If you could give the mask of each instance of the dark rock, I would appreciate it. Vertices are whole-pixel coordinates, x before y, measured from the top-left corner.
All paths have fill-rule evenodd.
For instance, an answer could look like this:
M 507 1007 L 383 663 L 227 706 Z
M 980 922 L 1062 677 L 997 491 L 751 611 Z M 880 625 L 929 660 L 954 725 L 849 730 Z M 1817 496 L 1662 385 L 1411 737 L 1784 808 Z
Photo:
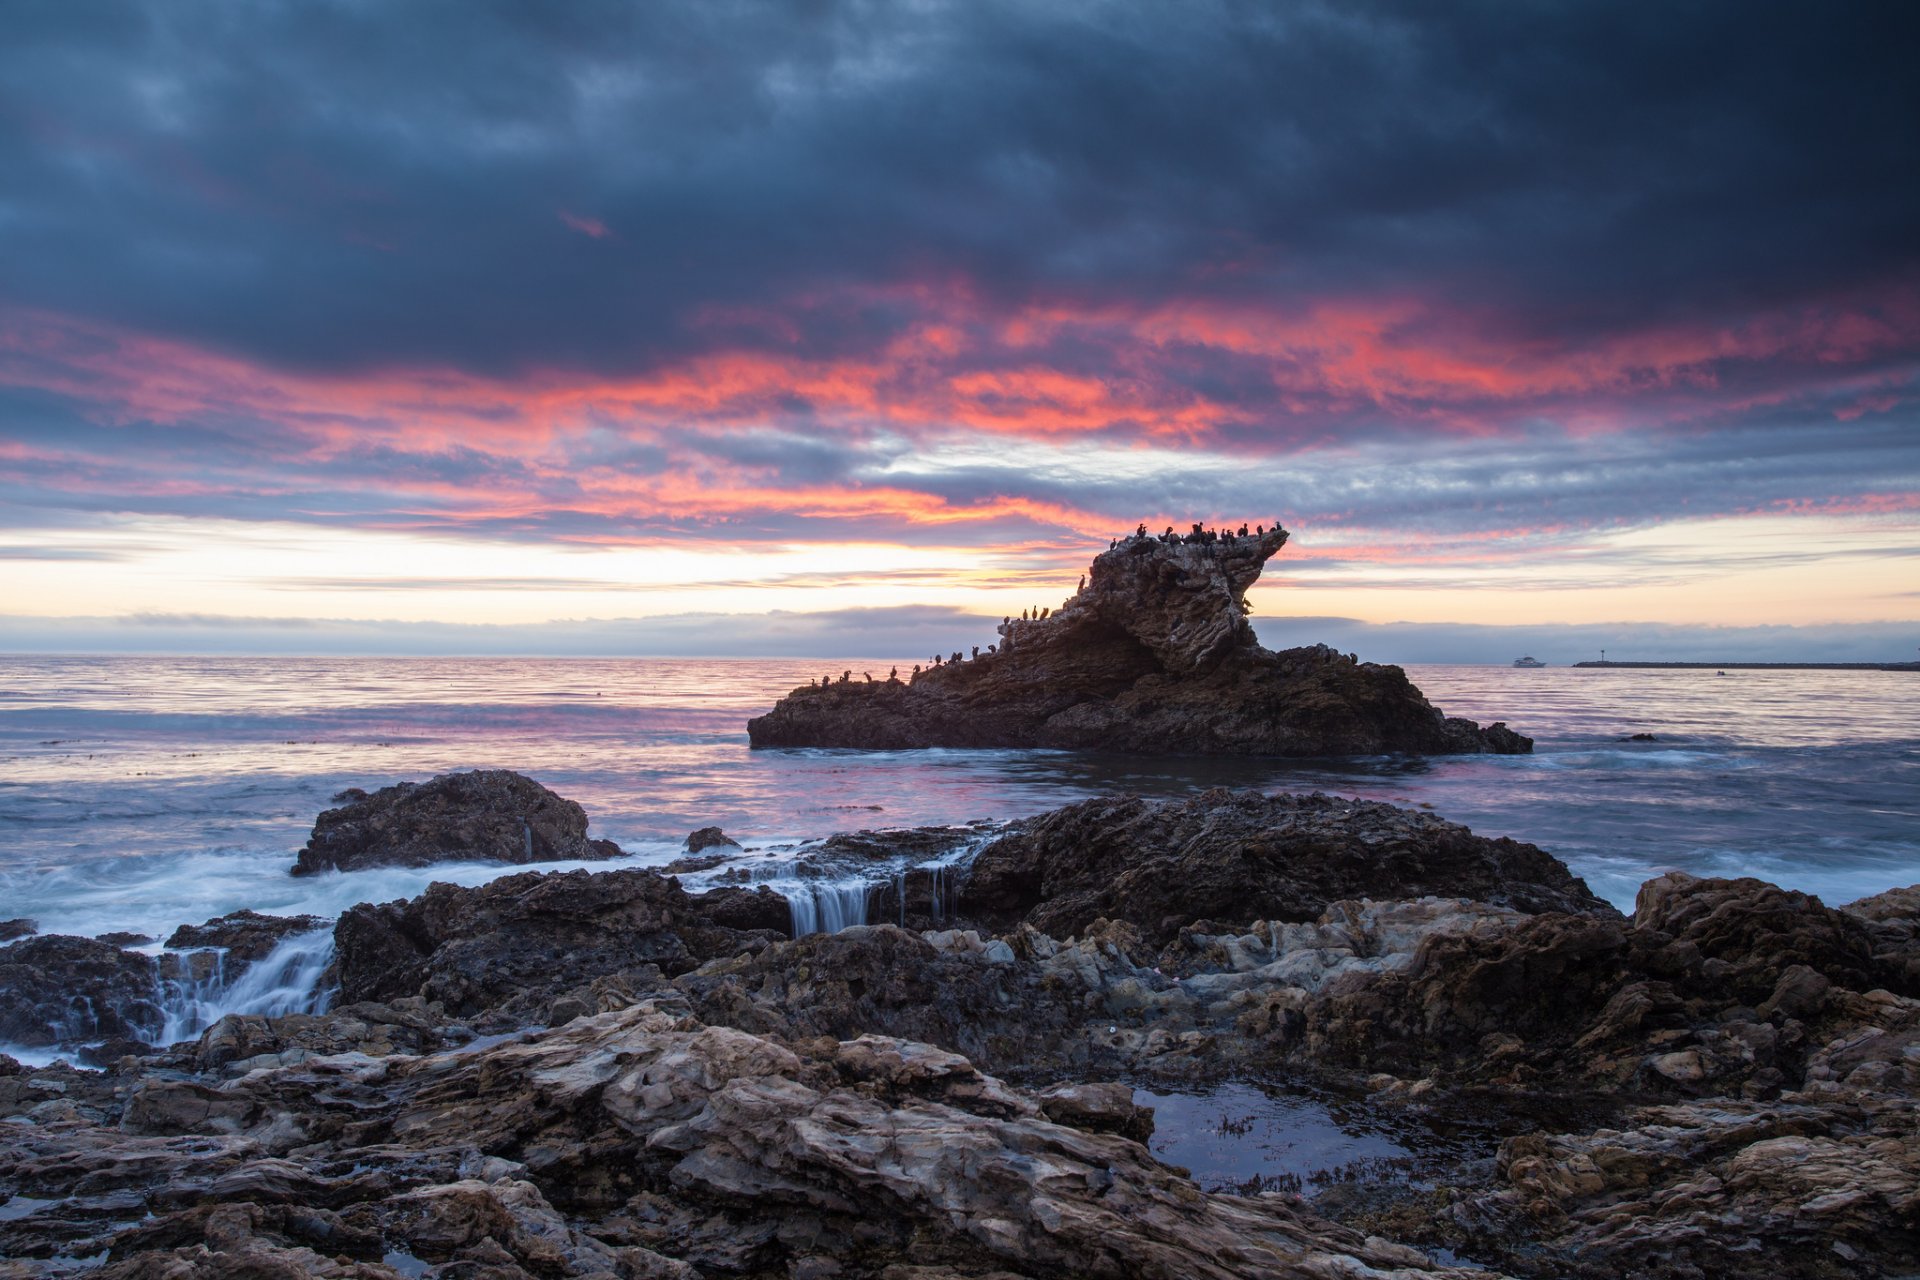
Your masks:
M 1530 751 L 1531 740 L 1499 725 L 1484 730 L 1469 720 L 1446 717 L 1424 699 L 1399 667 L 1363 663 L 1319 645 L 1274 653 L 1259 646 L 1245 612 L 1244 595 L 1288 536 L 1277 528 L 1261 537 L 1171 543 L 1152 538 L 1130 538 L 1096 558 L 1084 587 L 1047 619 L 1006 622 L 997 651 L 923 670 L 909 682 L 849 682 L 799 688 L 747 726 L 754 747 L 824 746 L 881 749 L 939 746 L 1084 748 L 1150 754 L 1313 756 L 1393 752 L 1452 753 Z
M 106 1038 L 151 1039 L 165 1022 L 156 1000 L 156 966 L 152 958 L 94 939 L 45 934 L 0 947 L 0 1040 L 27 1046 L 53 1046 Z
M 1189 800 L 1153 802 L 1134 797 L 1097 798 L 1024 821 L 981 851 L 961 881 L 957 908 L 962 916 L 1003 928 L 1021 921 L 1057 938 L 1072 935 L 1100 918 L 1130 921 L 1158 946 L 1196 920 L 1241 925 L 1255 920 L 1310 921 L 1338 899 L 1461 896 L 1530 912 L 1616 913 L 1557 860 L 1535 846 L 1506 839 L 1488 839 L 1429 814 L 1354 799 L 1214 790 Z
M 279 917 L 242 909 L 197 925 L 182 925 L 164 943 L 170 951 L 190 951 L 212 948 L 220 949 L 218 973 L 228 983 L 239 977 L 251 964 L 267 957 L 285 938 L 327 927 L 327 919 L 310 915 Z M 190 957 L 163 957 L 163 974 L 168 977 L 200 978 Z
M 727 836 L 719 826 L 710 826 L 698 829 L 689 834 L 685 842 L 688 853 L 697 854 L 712 847 L 728 847 L 736 849 L 741 847 L 738 842 Z
M 17 918 L 0 922 L 0 944 L 35 935 L 38 931 L 37 921 L 26 918 Z
M 600 978 L 624 976 L 647 984 L 767 938 L 714 922 L 676 881 L 642 868 L 608 872 L 521 873 L 470 889 L 438 882 L 412 901 L 358 905 L 343 915 L 335 927 L 335 975 L 344 1001 L 383 1001 L 415 995 L 443 1004 L 450 1013 L 468 1015 L 489 1010 L 544 1012 L 554 1000 Z M 724 889 L 714 905 L 731 918 L 777 918 L 782 932 L 789 926 L 784 898 Z
M 1462 1276 L 1411 1249 L 1331 1223 L 1285 1197 L 1208 1195 L 1127 1138 L 1097 1131 L 1093 1117 L 1118 1114 L 1110 1085 L 1056 1101 L 1087 1127 L 1056 1124 L 1037 1101 L 949 1051 L 882 1036 L 791 1044 L 714 1026 L 649 1002 L 471 1053 L 368 1061 L 351 1054 L 258 1068 L 218 1085 L 155 1073 L 137 1084 L 117 1124 L 77 1115 L 58 1124 L 0 1125 L 0 1160 L 10 1186 L 46 1205 L 0 1218 L 0 1256 L 108 1258 L 96 1273 L 114 1280 L 393 1279 L 396 1265 L 457 1280 L 690 1280 L 702 1274 L 890 1280 L 1026 1280 L 1067 1275 L 1096 1280 L 1235 1280 L 1279 1276 Z
M 82 1047 L 77 1054 L 78 1060 L 84 1065 L 102 1068 L 110 1066 L 126 1057 L 144 1057 L 153 1055 L 157 1048 L 145 1042 L 121 1036 L 111 1038 L 99 1044 Z
M 1437 1070 L 1485 1082 L 1623 1087 L 1682 1097 L 1776 1093 L 1807 1081 L 1832 1036 L 1880 1016 L 1873 991 L 1897 1001 L 1920 997 L 1920 981 L 1902 961 L 1876 955 L 1869 925 L 1816 900 L 1757 880 L 1712 880 L 1671 873 L 1644 885 L 1632 922 L 1549 914 L 1521 920 L 1505 932 L 1431 937 L 1411 967 L 1361 984 L 1338 985 L 1305 1014 L 1313 1053 L 1326 1060 L 1421 1075 Z M 1899 1053 L 1900 1038 L 1873 1031 L 1874 1052 Z M 1828 1072 L 1866 1067 L 1861 1059 L 1819 1067 Z
M 1620 741 L 1647 742 L 1658 741 L 1655 734 L 1644 732 L 1640 732 L 1622 737 Z
M 570 859 L 603 859 L 621 856 L 619 848 L 609 841 L 587 838 L 588 819 L 579 805 L 513 771 L 495 770 L 442 775 L 423 783 L 399 783 L 370 794 L 346 792 L 347 804 L 321 813 L 293 869 L 293 875 L 381 866 L 419 867 L 445 861 L 468 860 L 521 864 Z
M 96 940 L 118 947 L 125 948 L 142 946 L 152 943 L 155 939 L 149 935 L 128 931 L 113 931 L 96 935 Z
M 697 911 L 713 924 L 729 929 L 749 931 L 760 930 L 790 936 L 792 929 L 791 911 L 786 897 L 764 886 L 751 890 L 739 887 L 723 887 L 695 895 L 691 899 Z
M 1008 1069 L 1055 1054 L 1084 1020 L 1086 990 L 1047 980 L 1033 965 L 996 963 L 981 952 L 940 949 L 921 935 L 888 924 L 813 935 L 707 965 L 675 982 L 704 1020 L 793 1040 L 824 1036 L 840 1039 L 873 1033 L 924 1042 Z

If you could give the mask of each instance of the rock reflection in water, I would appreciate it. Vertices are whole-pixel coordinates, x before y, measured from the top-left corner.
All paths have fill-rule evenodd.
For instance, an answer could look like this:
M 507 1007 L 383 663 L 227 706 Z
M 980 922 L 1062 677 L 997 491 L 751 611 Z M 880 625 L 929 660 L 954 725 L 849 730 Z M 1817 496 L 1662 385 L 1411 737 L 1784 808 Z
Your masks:
M 1380 1128 L 1338 1114 L 1327 1102 L 1309 1092 L 1249 1083 L 1223 1083 L 1199 1092 L 1163 1092 L 1136 1087 L 1135 1104 L 1154 1108 L 1154 1135 L 1149 1147 L 1161 1161 L 1188 1169 L 1197 1185 L 1206 1190 L 1253 1194 L 1274 1190 L 1311 1197 L 1328 1184 L 1362 1172 L 1402 1178 L 1412 1153 Z

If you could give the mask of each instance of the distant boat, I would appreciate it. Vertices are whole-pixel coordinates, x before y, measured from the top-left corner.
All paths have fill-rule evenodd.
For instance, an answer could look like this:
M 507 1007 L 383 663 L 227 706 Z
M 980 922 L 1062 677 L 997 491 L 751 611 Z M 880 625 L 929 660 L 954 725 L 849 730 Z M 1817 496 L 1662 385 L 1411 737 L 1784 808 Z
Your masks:
M 1531 656 L 1526 656 L 1513 661 L 1512 666 L 1518 668 L 1545 668 L 1547 664 Z

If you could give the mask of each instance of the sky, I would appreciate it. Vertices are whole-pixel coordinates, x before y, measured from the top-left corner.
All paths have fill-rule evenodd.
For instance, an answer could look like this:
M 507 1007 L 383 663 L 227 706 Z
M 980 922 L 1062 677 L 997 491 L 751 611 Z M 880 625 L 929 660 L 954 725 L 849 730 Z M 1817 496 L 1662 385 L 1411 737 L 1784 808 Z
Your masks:
M 982 640 L 981 620 L 1062 600 L 1093 553 L 1136 524 L 1283 523 L 1294 536 L 1251 597 L 1266 642 L 1332 641 L 1388 661 L 1587 657 L 1612 638 L 1617 656 L 1912 658 L 1920 633 L 1920 11 L 1908 4 L 1315 3 L 596 3 L 15 0 L 0 40 L 0 650 L 914 654 Z

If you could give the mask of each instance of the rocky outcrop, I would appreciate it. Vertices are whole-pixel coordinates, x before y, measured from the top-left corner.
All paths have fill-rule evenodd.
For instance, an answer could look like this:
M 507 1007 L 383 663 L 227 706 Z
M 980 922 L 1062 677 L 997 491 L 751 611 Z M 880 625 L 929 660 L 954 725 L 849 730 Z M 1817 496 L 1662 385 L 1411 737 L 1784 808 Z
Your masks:
M 1496 934 L 1438 936 L 1423 947 L 1414 965 L 1364 985 L 1337 990 L 1307 1013 L 1301 1029 L 1318 1059 L 1409 1074 L 1521 1085 L 1624 1089 L 1643 1095 L 1775 1097 L 1814 1078 L 1817 1051 L 1848 1028 L 1874 1027 L 1870 1040 L 1887 1049 L 1885 1012 L 1920 997 L 1920 980 L 1905 957 L 1877 956 L 1869 926 L 1810 897 L 1755 880 L 1711 880 L 1671 873 L 1644 886 L 1631 922 L 1590 916 L 1546 915 L 1520 919 Z
M 1531 740 L 1498 724 L 1485 728 L 1434 709 L 1398 667 L 1363 663 L 1319 645 L 1274 653 L 1258 646 L 1246 613 L 1244 595 L 1288 537 L 1278 527 L 1259 536 L 1129 537 L 1097 557 L 1077 594 L 1044 616 L 1005 621 L 994 644 L 888 682 L 835 681 L 797 689 L 747 726 L 755 747 L 1027 747 L 1082 748 L 1152 754 L 1317 756 L 1401 752 L 1433 754 L 1530 751 Z
M 344 1001 L 384 1001 L 419 995 L 467 1017 L 486 1012 L 541 1021 L 557 1000 L 571 996 L 597 1008 L 594 982 L 627 983 L 630 991 L 647 989 L 710 958 L 768 942 L 776 934 L 720 924 L 705 911 L 706 899 L 686 893 L 676 880 L 646 869 L 605 872 L 521 873 L 472 888 L 438 882 L 412 901 L 357 905 L 342 916 L 335 928 L 335 977 Z M 723 917 L 736 922 L 788 920 L 785 901 L 769 891 L 721 890 L 711 904 Z
M 1214 790 L 1185 801 L 1149 801 L 1130 796 L 1088 800 L 1025 821 L 981 850 L 961 880 L 957 906 L 960 915 L 1005 929 L 1020 921 L 1055 937 L 1071 937 L 1101 917 L 1128 921 L 1158 947 L 1195 922 L 1240 926 L 1256 920 L 1311 921 L 1339 899 L 1457 896 L 1528 912 L 1617 914 L 1559 861 L 1531 844 L 1476 836 L 1467 828 L 1418 811 L 1321 795 L 1280 795 Z
M 1436 1266 L 1421 1252 L 1333 1224 L 1283 1196 L 1209 1195 L 1110 1128 L 1140 1127 L 1114 1097 L 1028 1094 L 982 1072 L 961 1056 L 887 1036 L 788 1043 L 702 1023 L 665 1005 L 646 1002 L 468 1053 L 376 1059 L 350 1054 L 260 1068 L 215 1084 L 153 1075 L 99 1092 L 67 1078 L 45 1080 L 74 1094 L 58 1123 L 0 1125 L 0 1163 L 8 1192 L 30 1200 L 0 1221 L 0 1253 L 59 1275 L 85 1264 L 113 1280 L 432 1275 L 499 1279 L 729 1275 L 906 1280 L 1032 1280 L 1059 1275 L 1136 1280 L 1365 1276 L 1386 1280 L 1485 1274 Z M 4 1109 L 45 1108 L 25 1086 Z
M 58 935 L 34 936 L 0 948 L 0 1041 L 25 1046 L 55 1046 L 108 1038 L 144 1040 L 157 1033 L 165 1020 L 159 1005 L 156 963 L 149 957 L 95 939 Z
M 336 1004 L 325 1012 L 222 1018 L 194 1042 L 160 1050 L 113 1035 L 152 1035 L 138 1017 L 89 1025 L 104 1072 L 0 1067 L 0 1276 L 587 1278 L 738 1276 L 862 1280 L 1036 1280 L 1050 1276 L 1399 1277 L 1452 1274 L 1431 1259 L 1471 1258 L 1500 1274 L 1591 1280 L 1622 1275 L 1758 1280 L 1913 1273 L 1920 1256 L 1920 979 L 1913 889 L 1839 908 L 1759 881 L 1658 877 L 1623 919 L 1543 851 L 1382 804 L 1216 791 L 1186 801 L 1092 800 L 1005 827 L 857 833 L 819 856 L 838 870 L 979 850 L 943 928 L 867 926 L 791 939 L 778 926 L 785 900 L 741 884 L 698 895 L 653 870 L 519 874 L 471 890 L 441 883 L 411 901 L 355 907 L 335 927 Z M 1189 1093 L 1248 1079 L 1310 1084 L 1404 1140 L 1409 1157 L 1350 1167 L 1306 1205 L 1283 1180 L 1214 1195 L 1147 1154 L 1155 1120 L 1122 1079 Z M 0 948 L 0 1016 L 47 1020 L 73 1008 L 137 1010 L 156 982 L 153 961 L 91 940 L 49 937 Z M 304 924 L 238 913 L 176 935 L 193 953 L 266 949 Z M 1222 1110 L 1215 1139 L 1243 1122 Z
M 622 851 L 612 842 L 587 837 L 588 820 L 580 805 L 513 771 L 493 770 L 442 775 L 423 783 L 399 783 L 371 793 L 352 788 L 334 798 L 345 804 L 321 813 L 292 870 L 295 875 L 386 866 L 419 867 L 447 861 L 486 861 L 512 864 L 619 857 Z
M 723 848 L 740 849 L 739 843 L 730 837 L 719 826 L 710 826 L 693 830 L 684 842 L 688 854 L 698 854 L 710 848 Z

